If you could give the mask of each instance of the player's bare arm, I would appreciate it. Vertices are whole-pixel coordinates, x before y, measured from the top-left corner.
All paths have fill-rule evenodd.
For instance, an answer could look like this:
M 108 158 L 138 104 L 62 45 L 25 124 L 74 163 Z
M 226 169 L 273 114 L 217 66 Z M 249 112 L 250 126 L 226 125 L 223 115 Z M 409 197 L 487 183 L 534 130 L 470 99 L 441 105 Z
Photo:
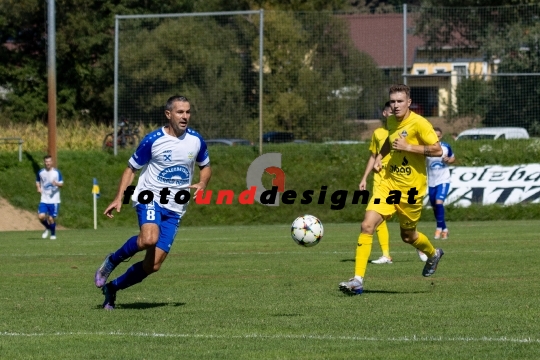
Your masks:
M 39 182 L 36 182 L 36 184 L 37 192 L 40 193 L 42 192 L 42 190 Z
M 373 170 L 376 158 L 376 154 L 370 153 L 370 156 L 367 163 L 365 171 L 360 183 L 359 184 L 359 189 L 364 191 L 367 187 L 367 178 L 372 170 Z
M 395 150 L 411 152 L 412 153 L 423 154 L 424 156 L 428 156 L 432 157 L 437 156 L 441 156 L 443 152 L 439 142 L 432 145 L 414 145 L 407 142 L 405 136 L 404 138 L 400 133 L 399 137 L 394 140 L 391 147 Z
M 197 192 L 204 190 L 209 182 L 212 174 L 211 168 L 209 164 L 206 165 L 201 167 L 200 166 L 199 181 L 199 182 L 188 187 L 195 189 L 194 197 L 197 196 Z
M 122 205 L 122 197 L 125 190 L 132 183 L 134 179 L 136 170 L 129 165 L 124 171 L 121 178 L 116 197 L 109 205 L 104 212 L 105 215 L 110 218 L 113 218 L 114 216 L 112 213 L 113 209 L 116 209 L 116 212 L 120 213 Z

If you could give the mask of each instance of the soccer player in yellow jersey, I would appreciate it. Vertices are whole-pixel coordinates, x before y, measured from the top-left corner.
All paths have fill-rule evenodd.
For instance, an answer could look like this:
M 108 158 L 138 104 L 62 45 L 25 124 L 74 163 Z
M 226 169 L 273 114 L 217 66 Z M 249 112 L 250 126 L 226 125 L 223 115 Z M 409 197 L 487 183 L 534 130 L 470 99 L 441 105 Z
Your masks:
M 359 190 L 366 190 L 367 186 L 367 179 L 373 168 L 376 157 L 380 152 L 383 144 L 388 136 L 388 131 L 386 128 L 386 120 L 392 113 L 390 105 L 390 102 L 386 102 L 382 114 L 384 118 L 382 127 L 375 129 L 371 139 L 369 150 L 370 150 L 370 156 L 362 179 L 359 185 Z M 377 236 L 382 252 L 382 256 L 378 259 L 370 262 L 374 264 L 392 264 L 392 259 L 389 250 L 389 234 L 386 220 L 384 220 L 376 229 Z M 374 172 L 373 183 L 374 188 L 378 186 L 383 179 L 386 166 L 389 159 L 389 154 L 382 159 L 382 169 L 378 172 Z
M 381 170 L 381 159 L 389 153 L 390 155 L 383 180 L 376 188 L 368 206 L 361 226 L 361 230 L 356 251 L 355 276 L 348 281 L 339 284 L 340 289 L 345 292 L 353 294 L 359 294 L 363 293 L 364 277 L 368 260 L 371 250 L 374 231 L 382 222 L 397 211 L 400 223 L 400 234 L 403 241 L 410 244 L 428 256 L 422 272 L 423 276 L 427 277 L 434 274 L 438 264 L 444 253 L 442 249 L 435 249 L 426 236 L 417 231 L 416 227 L 421 215 L 422 205 L 422 199 L 427 189 L 427 178 L 425 164 L 425 156 L 442 156 L 442 150 L 438 139 L 432 126 L 426 119 L 410 110 L 411 100 L 409 87 L 402 84 L 391 86 L 389 91 L 391 108 L 393 113 L 388 119 L 387 123 L 389 135 L 375 161 L 374 170 Z

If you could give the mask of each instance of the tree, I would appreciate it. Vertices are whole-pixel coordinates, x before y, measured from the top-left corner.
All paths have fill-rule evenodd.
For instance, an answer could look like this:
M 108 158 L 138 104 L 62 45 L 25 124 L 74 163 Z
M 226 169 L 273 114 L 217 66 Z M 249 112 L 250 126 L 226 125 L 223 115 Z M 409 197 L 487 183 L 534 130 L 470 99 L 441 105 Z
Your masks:
M 100 121 L 111 121 L 113 96 L 112 86 L 113 70 L 114 14 L 193 11 L 194 1 L 186 0 L 170 1 L 166 4 L 143 1 L 123 0 L 119 1 L 105 0 L 98 1 L 88 0 L 56 0 L 56 51 L 58 106 L 58 113 L 60 118 L 70 118 L 88 114 L 92 119 Z M 4 44 L 0 49 L 0 58 L 4 65 L 0 69 L 0 86 L 7 90 L 7 94 L 0 101 L 0 115 L 13 121 L 32 121 L 45 118 L 47 111 L 47 73 L 46 68 L 47 50 L 46 1 L 30 0 L 0 0 L 0 43 Z

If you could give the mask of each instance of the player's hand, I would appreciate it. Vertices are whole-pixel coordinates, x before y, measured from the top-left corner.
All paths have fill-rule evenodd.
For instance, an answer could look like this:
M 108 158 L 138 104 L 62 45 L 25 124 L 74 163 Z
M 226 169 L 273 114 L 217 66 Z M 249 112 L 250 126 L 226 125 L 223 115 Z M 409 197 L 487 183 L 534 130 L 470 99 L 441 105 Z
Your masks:
M 382 170 L 382 158 L 381 160 L 379 155 L 375 160 L 373 167 L 373 170 L 378 173 L 379 172 Z
M 367 185 L 366 179 L 365 181 L 363 178 L 359 185 L 359 189 L 361 190 L 365 190 Z
M 203 183 L 200 182 L 189 186 L 189 188 L 194 189 L 195 189 L 195 191 L 193 196 L 194 200 L 198 195 L 200 191 L 201 193 L 204 189 L 205 191 L 206 185 Z
M 396 150 L 404 150 L 408 151 L 409 147 L 410 149 L 410 144 L 406 141 L 405 137 L 403 137 L 400 133 L 398 137 L 399 138 L 394 139 L 393 143 L 392 144 L 392 148 Z
M 442 159 L 444 163 L 449 163 L 449 157 L 445 156 L 442 158 Z
M 113 213 L 112 213 L 115 208 L 117 213 L 118 213 L 121 211 L 122 205 L 122 201 L 120 200 L 114 200 L 106 209 L 103 214 L 110 218 L 112 218 L 114 217 Z

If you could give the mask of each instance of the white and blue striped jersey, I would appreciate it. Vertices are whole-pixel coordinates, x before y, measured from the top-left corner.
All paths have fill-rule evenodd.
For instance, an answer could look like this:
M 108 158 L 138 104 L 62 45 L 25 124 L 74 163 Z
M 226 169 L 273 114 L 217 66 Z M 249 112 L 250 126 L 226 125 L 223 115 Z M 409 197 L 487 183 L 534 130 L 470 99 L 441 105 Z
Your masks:
M 440 142 L 443 153 L 441 157 L 426 157 L 427 170 L 428 174 L 428 187 L 434 187 L 438 185 L 446 183 L 450 183 L 450 179 L 451 177 L 449 168 L 447 164 L 442 161 L 443 157 L 448 157 L 450 158 L 454 156 L 453 152 L 449 144 L 445 142 Z
M 168 203 L 159 205 L 162 207 L 178 213 L 182 216 L 186 210 L 187 204 L 178 204 L 173 198 L 179 190 L 188 190 L 193 178 L 195 163 L 199 166 L 207 165 L 210 161 L 206 144 L 200 134 L 190 129 L 179 137 L 169 135 L 161 128 L 146 135 L 129 161 L 130 166 L 136 169 L 142 169 L 135 191 L 132 198 L 135 207 L 138 203 L 138 196 L 141 191 L 148 190 L 154 194 L 154 201 L 160 202 L 160 191 L 165 187 L 169 188 L 170 193 L 167 197 Z
M 60 188 L 54 185 L 53 186 L 53 181 L 63 184 L 63 178 L 59 170 L 52 168 L 48 172 L 44 167 L 37 173 L 36 182 L 40 183 L 41 190 L 41 198 L 40 202 L 47 204 L 57 204 L 61 202 L 60 197 Z

